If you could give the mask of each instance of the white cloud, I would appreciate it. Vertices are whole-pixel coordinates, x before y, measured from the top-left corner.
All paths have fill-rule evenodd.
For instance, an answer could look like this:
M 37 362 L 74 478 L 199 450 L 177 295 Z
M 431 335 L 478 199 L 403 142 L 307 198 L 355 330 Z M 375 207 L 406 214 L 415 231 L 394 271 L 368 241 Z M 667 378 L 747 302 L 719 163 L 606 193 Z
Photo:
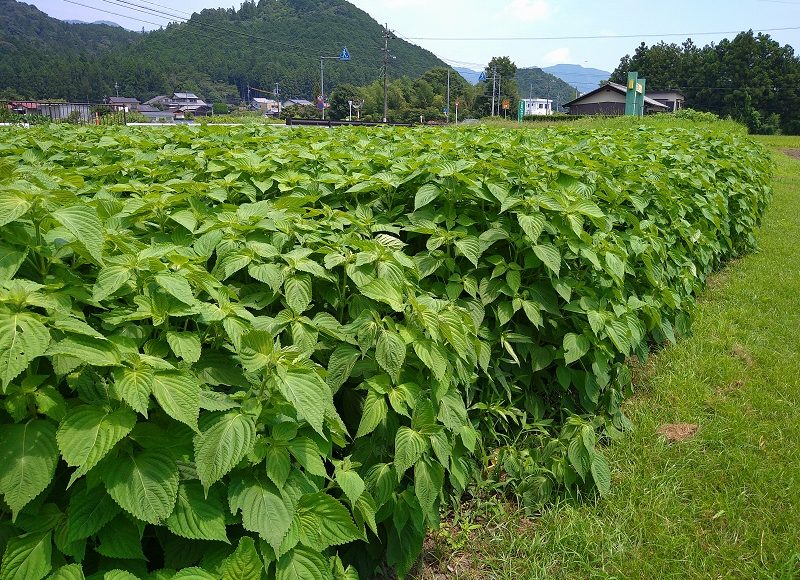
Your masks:
M 569 48 L 565 47 L 560 47 L 545 54 L 542 58 L 543 63 L 547 65 L 562 64 L 567 64 L 572 63 L 572 56 Z
M 535 22 L 547 19 L 551 15 L 552 9 L 548 0 L 511 0 L 500 13 L 505 18 L 512 18 L 517 21 L 529 22 Z

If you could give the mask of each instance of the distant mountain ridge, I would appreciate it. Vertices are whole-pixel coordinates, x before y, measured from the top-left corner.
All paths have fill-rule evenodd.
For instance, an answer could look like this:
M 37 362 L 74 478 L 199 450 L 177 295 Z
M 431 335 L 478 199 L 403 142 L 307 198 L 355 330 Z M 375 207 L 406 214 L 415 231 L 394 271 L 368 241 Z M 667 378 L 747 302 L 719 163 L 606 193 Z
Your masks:
M 90 22 L 83 21 L 79 20 L 62 20 L 69 24 L 85 24 L 104 25 L 122 28 L 122 26 L 113 21 L 101 20 Z
M 0 58 L 0 96 L 19 98 L 61 98 L 69 100 L 98 100 L 113 93 L 116 82 L 122 95 L 143 99 L 180 90 L 194 92 L 211 101 L 234 100 L 247 95 L 249 87 L 272 92 L 278 82 L 281 97 L 315 98 L 320 88 L 320 55 L 337 55 L 346 46 L 352 58 L 349 62 L 326 61 L 324 67 L 326 93 L 342 82 L 363 86 L 380 77 L 383 63 L 383 27 L 365 12 L 344 0 L 271 0 L 245 1 L 238 10 L 232 8 L 204 9 L 183 23 L 165 23 L 163 29 L 141 33 L 103 24 L 72 24 L 50 17 L 33 6 L 14 0 L 0 0 L 0 53 L 11 58 Z M 400 39 L 391 39 L 390 48 L 393 57 L 388 74 L 394 78 L 405 75 L 415 79 L 431 68 L 448 66 L 430 52 Z
M 584 67 L 580 65 L 570 64 L 559 64 L 548 67 L 544 67 L 542 70 L 559 78 L 582 93 L 588 92 L 598 87 L 600 83 L 609 79 L 612 72 L 594 68 Z

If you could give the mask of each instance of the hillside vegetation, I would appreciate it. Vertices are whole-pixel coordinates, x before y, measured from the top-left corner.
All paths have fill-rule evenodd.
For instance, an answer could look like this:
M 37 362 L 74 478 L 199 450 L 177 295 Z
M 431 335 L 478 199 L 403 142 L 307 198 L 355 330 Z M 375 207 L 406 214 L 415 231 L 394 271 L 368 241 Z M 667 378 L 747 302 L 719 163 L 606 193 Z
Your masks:
M 119 82 L 120 94 L 144 99 L 178 90 L 194 91 L 210 101 L 237 100 L 247 95 L 247 84 L 270 91 L 280 82 L 281 95 L 311 97 L 319 92 L 319 55 L 337 55 L 346 45 L 353 59 L 349 62 L 330 61 L 326 65 L 326 92 L 341 82 L 367 86 L 382 74 L 382 27 L 367 14 L 344 0 L 263 0 L 245 3 L 238 9 L 207 9 L 193 15 L 187 22 L 170 24 L 158 15 L 139 15 L 145 19 L 165 22 L 164 29 L 141 34 L 101 24 L 68 24 L 48 16 L 31 5 L 11 0 L 0 0 L 0 46 L 6 58 L 0 59 L 0 93 L 10 96 L 92 101 L 115 93 L 114 83 Z M 391 75 L 417 78 L 431 68 L 445 65 L 431 53 L 397 38 L 391 41 Z

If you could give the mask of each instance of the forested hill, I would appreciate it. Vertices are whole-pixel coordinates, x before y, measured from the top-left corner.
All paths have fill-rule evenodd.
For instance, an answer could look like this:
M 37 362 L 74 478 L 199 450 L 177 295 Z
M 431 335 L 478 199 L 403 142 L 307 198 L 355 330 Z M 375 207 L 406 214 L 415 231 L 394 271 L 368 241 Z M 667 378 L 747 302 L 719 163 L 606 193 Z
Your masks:
M 561 112 L 560 105 L 575 98 L 575 89 L 564 81 L 552 74 L 546 72 L 539 68 L 531 67 L 533 68 L 518 68 L 515 78 L 520 97 L 525 98 L 529 97 L 534 98 L 545 98 L 553 100 L 553 110 Z
M 326 93 L 339 83 L 365 85 L 380 77 L 382 68 L 383 27 L 362 10 L 343 0 L 264 0 L 243 3 L 240 9 L 206 9 L 184 22 L 169 24 L 157 14 L 141 18 L 166 22 L 162 29 L 141 34 L 101 24 L 69 24 L 50 17 L 30 5 L 12 0 L 0 0 L 0 97 L 59 98 L 70 100 L 98 99 L 114 93 L 114 82 L 119 83 L 119 94 L 144 99 L 177 91 L 192 91 L 209 100 L 236 100 L 248 85 L 272 91 L 279 82 L 281 97 L 313 97 L 319 90 L 320 55 L 335 56 L 346 46 L 352 58 L 350 62 L 325 61 Z M 399 39 L 390 40 L 390 75 L 417 77 L 434 66 L 447 66 L 430 52 Z

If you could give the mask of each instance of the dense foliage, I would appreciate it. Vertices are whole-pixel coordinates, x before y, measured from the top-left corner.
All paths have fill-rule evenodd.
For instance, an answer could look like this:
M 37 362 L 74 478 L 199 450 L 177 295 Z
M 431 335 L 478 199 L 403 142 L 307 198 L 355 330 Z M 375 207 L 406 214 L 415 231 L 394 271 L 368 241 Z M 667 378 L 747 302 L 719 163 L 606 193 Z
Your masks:
M 649 47 L 642 42 L 633 55 L 626 55 L 612 74 L 611 80 L 624 84 L 629 71 L 637 71 L 640 77 L 646 77 L 648 90 L 679 89 L 686 95 L 686 107 L 730 117 L 748 126 L 751 132 L 767 134 L 781 132 L 800 135 L 800 61 L 791 45 L 782 46 L 766 33 L 741 32 L 732 40 L 725 39 L 700 48 L 689 39 L 680 45 L 661 42 Z
M 0 537 L 0 578 L 38 580 L 57 569 L 57 578 L 202 578 L 351 579 L 370 576 L 385 561 L 404 575 L 419 554 L 426 528 L 437 525 L 441 499 L 463 492 L 485 467 L 496 480 L 513 482 L 526 505 L 536 505 L 556 485 L 610 488 L 610 472 L 596 445 L 625 426 L 619 406 L 631 380 L 624 360 L 688 329 L 696 293 L 711 270 L 754 245 L 752 232 L 769 198 L 769 162 L 761 149 L 740 136 L 700 130 L 638 128 L 622 133 L 565 129 L 535 131 L 354 129 L 291 131 L 268 128 L 175 127 L 168 130 L 58 127 L 5 130 L 0 147 Z
M 136 14 L 142 19 L 165 24 L 163 29 L 140 34 L 100 24 L 69 24 L 47 16 L 33 6 L 14 0 L 0 0 L 0 53 L 9 57 L 0 59 L 0 95 L 39 99 L 96 100 L 115 94 L 114 83 L 118 82 L 121 95 L 145 99 L 178 91 L 192 91 L 211 101 L 237 102 L 247 96 L 247 85 L 271 91 L 278 82 L 283 96 L 312 98 L 319 94 L 319 55 L 337 55 L 345 45 L 353 57 L 349 63 L 327 62 L 325 69 L 327 91 L 339 83 L 368 84 L 379 77 L 382 64 L 382 27 L 366 13 L 344 0 L 265 0 L 243 3 L 239 9 L 204 9 L 186 22 L 167 24 L 176 19 L 163 16 L 163 9 L 156 8 L 153 14 Z M 420 77 L 427 70 L 445 64 L 428 51 L 400 39 L 392 39 L 392 76 Z

